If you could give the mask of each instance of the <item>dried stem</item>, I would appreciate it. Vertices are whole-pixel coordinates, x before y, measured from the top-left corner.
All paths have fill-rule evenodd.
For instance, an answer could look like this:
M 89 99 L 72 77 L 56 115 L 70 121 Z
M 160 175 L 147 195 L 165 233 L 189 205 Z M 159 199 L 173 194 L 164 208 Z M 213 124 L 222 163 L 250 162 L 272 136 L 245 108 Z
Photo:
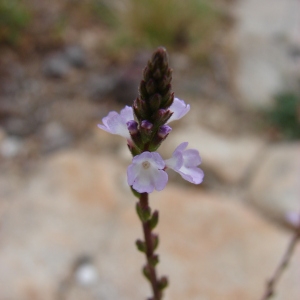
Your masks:
M 153 239 L 154 235 L 153 235 L 149 220 L 142 222 L 146 249 L 145 252 L 147 263 L 146 262 L 146 267 L 148 271 L 148 278 L 150 282 L 152 288 L 153 294 L 153 298 L 150 299 L 152 300 L 161 300 L 162 298 L 162 293 L 159 287 L 159 282 L 157 277 L 157 273 L 155 267 L 153 263 L 154 255 L 154 250 Z M 150 208 L 148 204 L 148 194 L 146 193 L 142 193 L 140 197 L 140 203 L 139 201 L 140 206 L 143 211 L 150 211 Z
M 280 263 L 271 278 L 268 280 L 264 294 L 261 300 L 267 300 L 272 298 L 275 294 L 275 288 L 277 284 L 283 273 L 287 267 L 292 256 L 295 248 L 300 238 L 300 232 L 298 231 L 293 235 L 284 254 Z

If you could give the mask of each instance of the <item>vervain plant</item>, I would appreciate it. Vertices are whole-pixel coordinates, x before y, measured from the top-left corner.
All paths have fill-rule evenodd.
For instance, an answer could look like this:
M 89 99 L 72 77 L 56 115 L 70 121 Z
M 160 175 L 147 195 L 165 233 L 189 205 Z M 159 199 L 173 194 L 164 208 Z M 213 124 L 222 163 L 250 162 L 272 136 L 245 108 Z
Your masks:
M 149 300 L 162 300 L 163 291 L 168 285 L 167 276 L 158 277 L 156 267 L 159 262 L 159 258 L 155 251 L 158 247 L 159 239 L 158 235 L 153 232 L 159 221 L 159 214 L 156 209 L 153 213 L 149 204 L 149 194 L 156 190 L 160 191 L 164 189 L 168 181 L 168 175 L 165 170 L 169 168 L 180 174 L 183 179 L 195 184 L 199 184 L 203 181 L 204 173 L 198 166 L 201 162 L 198 151 L 194 149 L 187 149 L 188 142 L 181 143 L 174 151 L 171 158 L 164 160 L 157 151 L 162 142 L 166 139 L 172 129 L 168 124 L 183 117 L 191 108 L 182 100 L 175 98 L 171 90 L 172 72 L 168 65 L 167 54 L 165 48 L 158 48 L 154 53 L 143 72 L 143 79 L 140 84 L 138 98 L 134 100 L 132 107 L 127 106 L 118 113 L 113 111 L 107 115 L 98 126 L 107 132 L 125 137 L 130 151 L 133 157 L 132 162 L 127 169 L 127 180 L 134 194 L 139 200 L 136 204 L 136 211 L 142 224 L 144 239 L 137 239 L 136 244 L 138 250 L 144 253 L 146 258 L 146 263 L 143 269 L 143 273 L 150 283 L 153 295 Z

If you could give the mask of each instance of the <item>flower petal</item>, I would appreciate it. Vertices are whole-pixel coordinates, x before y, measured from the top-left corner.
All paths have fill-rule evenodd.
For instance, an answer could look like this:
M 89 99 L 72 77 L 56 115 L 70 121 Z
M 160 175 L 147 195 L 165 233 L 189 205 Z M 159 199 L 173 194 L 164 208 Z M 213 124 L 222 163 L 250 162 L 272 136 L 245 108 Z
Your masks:
M 184 179 L 192 183 L 196 184 L 200 184 L 203 180 L 204 176 L 204 172 L 199 168 L 197 166 L 201 163 L 201 159 L 198 151 L 194 149 L 189 149 L 185 150 L 188 144 L 187 142 L 183 142 L 175 149 L 173 153 L 171 158 L 165 161 L 167 167 L 172 168 L 176 172 L 180 174 Z
M 201 164 L 201 159 L 199 153 L 196 149 L 188 149 L 183 152 L 184 165 L 187 167 L 195 167 Z
M 170 118 L 167 123 L 177 120 L 181 118 L 188 113 L 190 109 L 190 105 L 187 105 L 184 101 L 177 98 L 174 98 L 174 100 L 172 104 L 169 108 L 170 111 L 174 113 L 172 115 Z
M 120 114 L 114 111 L 110 112 L 107 116 L 102 119 L 102 121 L 104 125 L 100 124 L 97 124 L 99 128 L 108 132 L 112 134 L 116 134 L 126 138 L 131 139 L 127 126 L 127 122 L 134 120 L 133 111 L 132 107 L 126 106 L 125 108 L 121 110 Z
M 155 177 L 154 178 L 154 185 L 156 190 L 159 191 L 163 190 L 165 187 L 168 181 L 168 174 L 164 171 L 159 169 Z
M 127 178 L 128 184 L 132 186 L 134 189 L 140 193 L 144 192 L 149 193 L 153 192 L 154 189 L 158 190 L 162 190 L 166 186 L 168 179 L 167 173 L 163 170 L 165 167 L 165 163 L 159 153 L 155 152 L 150 152 L 146 151 L 136 156 L 132 160 L 132 164 L 128 166 L 127 171 Z
M 204 175 L 204 173 L 202 169 L 195 167 L 190 168 L 186 168 L 184 165 L 179 171 L 178 173 L 182 176 L 182 178 L 194 184 L 199 184 L 203 181 Z

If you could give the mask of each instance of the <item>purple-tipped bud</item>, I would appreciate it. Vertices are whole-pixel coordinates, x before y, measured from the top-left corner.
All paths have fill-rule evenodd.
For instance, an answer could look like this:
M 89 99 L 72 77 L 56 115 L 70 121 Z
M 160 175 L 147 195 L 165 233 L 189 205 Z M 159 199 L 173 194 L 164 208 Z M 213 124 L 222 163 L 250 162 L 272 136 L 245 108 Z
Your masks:
M 125 124 L 127 124 L 127 127 L 131 135 L 137 134 L 138 132 L 138 123 L 136 121 L 132 120 L 130 121 L 129 121 Z
M 154 125 L 150 122 L 146 120 L 143 120 L 141 123 L 141 128 L 145 129 L 146 130 L 151 130 L 153 126 Z
M 167 136 L 172 130 L 173 129 L 169 126 L 167 125 L 163 125 L 159 128 L 158 132 L 158 136 L 162 139 L 165 139 Z
M 170 110 L 166 109 L 159 109 L 156 114 L 155 117 L 158 123 L 163 124 L 167 122 L 170 117 L 171 117 L 173 113 Z

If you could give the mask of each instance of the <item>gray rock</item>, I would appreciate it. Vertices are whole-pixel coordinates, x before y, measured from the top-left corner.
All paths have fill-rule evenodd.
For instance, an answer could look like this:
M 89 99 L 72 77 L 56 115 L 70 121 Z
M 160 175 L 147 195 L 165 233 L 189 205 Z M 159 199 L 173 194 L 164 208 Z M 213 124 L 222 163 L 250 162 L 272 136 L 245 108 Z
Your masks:
M 237 72 L 235 78 L 235 85 L 239 94 L 242 103 L 246 106 L 254 108 L 270 107 L 274 95 L 284 90 L 297 88 L 297 82 L 295 82 L 294 67 L 296 63 L 295 58 L 290 55 L 290 49 L 300 45 L 299 32 L 300 28 L 299 1 L 295 0 L 289 0 L 285 1 L 277 0 L 267 0 L 262 2 L 258 0 L 242 0 L 237 2 L 234 8 L 234 13 L 236 20 L 233 38 L 237 61 Z
M 53 121 L 49 123 L 41 130 L 40 134 L 42 142 L 42 150 L 46 152 L 53 151 L 69 145 L 73 140 L 73 136 L 59 123 Z
M 15 157 L 20 153 L 22 149 L 23 143 L 22 139 L 21 139 L 17 137 L 7 136 L 7 137 L 2 140 L 2 142 L 0 139 L 0 156 L 2 156 L 4 158 L 11 158 Z
M 66 76 L 69 72 L 71 67 L 69 61 L 63 53 L 57 53 L 46 58 L 43 64 L 42 69 L 45 76 L 52 78 L 62 78 Z
M 65 54 L 66 58 L 72 66 L 79 68 L 81 68 L 85 66 L 86 64 L 86 58 L 85 54 L 83 50 L 80 46 L 76 45 L 72 45 L 74 46 L 70 46 L 65 49 Z
M 17 116 L 13 116 L 9 118 L 8 118 L 3 122 L 3 126 L 8 134 L 10 135 L 21 136 L 26 136 L 31 134 L 36 130 L 38 122 L 37 121 L 33 115 L 31 118 L 27 118 L 22 116 L 18 117 Z
M 96 102 L 102 100 L 106 97 L 110 95 L 115 88 L 116 84 L 116 78 L 112 76 L 109 76 L 93 75 L 88 78 L 88 80 L 86 84 L 87 96 L 92 100 Z
M 286 218 L 286 214 L 292 212 L 300 212 L 300 186 L 299 182 L 300 176 L 300 146 L 299 142 L 294 144 L 283 144 L 271 146 L 269 148 L 260 159 L 261 162 L 258 169 L 254 174 L 250 184 L 249 195 L 249 201 L 262 212 L 271 217 L 282 222 L 287 222 Z

